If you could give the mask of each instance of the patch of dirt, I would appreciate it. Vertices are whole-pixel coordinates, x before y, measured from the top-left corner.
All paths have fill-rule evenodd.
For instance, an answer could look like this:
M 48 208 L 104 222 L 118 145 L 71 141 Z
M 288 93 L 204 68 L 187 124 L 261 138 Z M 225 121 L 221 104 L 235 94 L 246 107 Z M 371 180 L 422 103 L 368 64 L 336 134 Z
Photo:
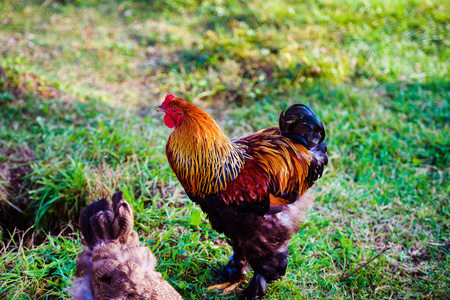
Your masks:
M 33 151 L 27 146 L 26 146 L 22 148 L 8 148 L 1 144 L 0 145 L 0 161 L 2 160 L 1 157 L 6 157 L 9 162 L 12 163 L 26 163 L 33 159 L 37 158 L 36 157 Z
M 28 175 L 33 171 L 29 164 L 35 157 L 33 152 L 28 148 L 21 148 L 11 149 L 0 147 L 0 153 L 9 153 L 13 160 L 6 162 L 0 162 L 0 230 L 2 234 L 3 241 L 0 241 L 0 244 L 13 246 L 18 245 L 29 247 L 39 245 L 47 239 L 47 234 L 54 236 L 59 236 L 63 235 L 67 237 L 75 231 L 71 223 L 62 223 L 55 227 L 50 229 L 46 229 L 46 232 L 40 230 L 36 231 L 34 227 L 35 223 L 35 208 L 32 207 L 34 201 L 29 193 L 30 190 L 36 189 L 36 184 L 32 183 Z M 9 241 L 14 239 L 15 243 Z M 17 160 L 13 161 L 16 156 Z
M 429 261 L 433 258 L 426 247 L 422 247 L 418 244 L 416 244 L 416 245 L 408 249 L 407 253 L 408 257 L 410 257 L 412 263 L 417 264 L 421 263 L 423 261 Z
M 31 201 L 28 191 L 31 185 L 27 176 L 32 170 L 29 164 L 30 161 L 36 158 L 35 154 L 29 147 L 17 148 L 8 148 L 0 143 L 0 226 L 3 232 L 12 232 L 16 230 L 27 230 L 32 224 L 32 219 L 24 213 Z M 8 239 L 10 235 L 5 235 L 4 238 Z
M 412 264 L 420 264 L 425 261 L 426 262 L 434 261 L 439 262 L 445 261 L 450 253 L 450 241 L 447 241 L 443 244 L 429 244 L 425 245 L 417 243 L 408 250 L 407 254 Z

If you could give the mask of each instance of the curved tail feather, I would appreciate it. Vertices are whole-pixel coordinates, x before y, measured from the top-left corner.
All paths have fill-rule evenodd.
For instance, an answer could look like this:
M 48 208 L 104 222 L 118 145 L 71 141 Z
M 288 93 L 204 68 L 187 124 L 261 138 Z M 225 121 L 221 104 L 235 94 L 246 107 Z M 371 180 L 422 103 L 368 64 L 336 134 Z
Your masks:
M 303 145 L 313 153 L 313 158 L 310 163 L 307 180 L 311 186 L 318 178 L 322 176 L 324 166 L 328 163 L 327 150 L 327 146 L 323 142 L 326 135 L 324 125 L 315 114 L 311 108 L 303 104 L 295 104 L 285 111 L 283 110 L 279 118 L 279 126 L 282 135 L 291 139 Z
M 281 134 L 292 139 L 296 140 L 309 149 L 311 149 L 322 143 L 325 138 L 325 130 L 323 124 L 309 107 L 303 104 L 295 104 L 285 111 L 283 110 L 279 118 L 279 125 Z

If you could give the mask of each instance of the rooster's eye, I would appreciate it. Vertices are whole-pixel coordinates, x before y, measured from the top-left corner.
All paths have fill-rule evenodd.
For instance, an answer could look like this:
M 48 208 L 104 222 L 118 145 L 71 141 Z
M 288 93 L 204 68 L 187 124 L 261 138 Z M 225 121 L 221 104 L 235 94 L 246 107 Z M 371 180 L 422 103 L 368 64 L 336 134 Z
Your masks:
M 173 111 L 176 111 L 176 107 L 174 106 L 172 107 Z

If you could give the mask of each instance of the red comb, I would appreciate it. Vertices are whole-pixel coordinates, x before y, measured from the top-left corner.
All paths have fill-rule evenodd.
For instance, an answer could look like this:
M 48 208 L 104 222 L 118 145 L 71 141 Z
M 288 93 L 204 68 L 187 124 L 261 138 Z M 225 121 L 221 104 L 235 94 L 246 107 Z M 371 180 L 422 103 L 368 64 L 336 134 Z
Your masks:
M 165 98 L 165 103 L 167 101 L 168 102 L 174 99 L 176 97 L 172 94 L 168 94 Z
M 175 99 L 175 96 L 172 94 L 168 94 L 165 98 L 164 102 L 161 104 L 164 108 L 164 106 L 168 105 L 168 104 L 171 100 Z

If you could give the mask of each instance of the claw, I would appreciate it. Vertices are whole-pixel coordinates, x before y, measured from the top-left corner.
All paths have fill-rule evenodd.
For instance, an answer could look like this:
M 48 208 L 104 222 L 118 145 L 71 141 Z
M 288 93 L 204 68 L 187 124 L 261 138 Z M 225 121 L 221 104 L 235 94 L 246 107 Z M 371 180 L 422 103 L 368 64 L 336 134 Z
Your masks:
M 208 291 L 215 290 L 223 290 L 222 293 L 223 295 L 227 295 L 234 291 L 239 285 L 243 283 L 247 283 L 247 281 L 242 279 L 242 280 L 239 281 L 235 283 L 232 283 L 228 282 L 211 286 L 207 288 Z
M 240 281 L 230 285 L 230 286 L 223 290 L 222 294 L 225 295 L 227 295 L 234 291 L 241 283 L 247 283 L 247 281 L 245 280 L 240 280 Z
M 210 285 L 207 289 L 208 291 L 215 290 L 223 290 L 229 287 L 230 285 L 231 287 L 231 283 L 227 282 L 226 283 L 218 284 L 211 286 Z

